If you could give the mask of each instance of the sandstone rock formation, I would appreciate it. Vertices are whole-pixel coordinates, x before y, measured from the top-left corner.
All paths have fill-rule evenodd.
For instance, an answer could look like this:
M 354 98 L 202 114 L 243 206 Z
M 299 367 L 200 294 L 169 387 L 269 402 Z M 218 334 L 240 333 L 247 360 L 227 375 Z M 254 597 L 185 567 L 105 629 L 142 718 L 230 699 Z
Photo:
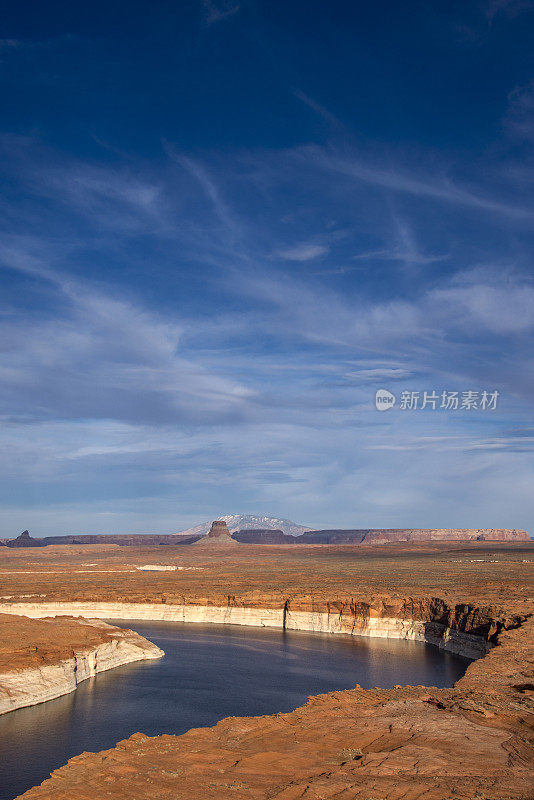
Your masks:
M 158 658 L 163 655 L 163 651 L 140 635 L 130 630 L 124 630 L 97 620 L 67 617 L 37 620 L 0 613 L 0 714 L 46 701 L 74 691 L 78 684 L 96 674 L 133 661 Z
M 527 531 L 515 529 L 372 529 L 367 531 L 362 541 L 363 544 L 386 544 L 391 542 L 444 541 L 468 541 L 472 540 L 481 541 L 531 541 Z
M 207 535 L 192 544 L 195 546 L 224 547 L 235 546 L 239 543 L 231 537 L 227 524 L 224 520 L 214 520 Z
M 255 544 L 294 544 L 299 543 L 301 536 L 294 536 L 286 534 L 281 530 L 265 529 L 242 529 L 237 532 L 232 534 L 234 539 L 242 543 Z
M 9 547 L 40 547 L 45 545 L 45 541 L 41 539 L 36 539 L 32 538 L 27 529 L 14 539 L 10 540 L 6 540 L 6 545 Z
M 207 537 L 219 539 L 224 537 L 225 538 L 230 538 L 230 533 L 228 529 L 227 523 L 223 520 L 214 520 L 207 535 Z

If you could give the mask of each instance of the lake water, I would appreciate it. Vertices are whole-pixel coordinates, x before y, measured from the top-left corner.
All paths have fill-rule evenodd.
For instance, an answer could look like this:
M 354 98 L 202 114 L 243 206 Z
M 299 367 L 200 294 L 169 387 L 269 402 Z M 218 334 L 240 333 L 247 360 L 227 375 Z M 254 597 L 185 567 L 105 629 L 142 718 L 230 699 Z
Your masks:
M 126 665 L 99 675 L 82 683 L 75 692 L 49 702 L 0 716 L 0 800 L 10 800 L 48 777 L 51 771 L 81 752 L 107 749 L 138 731 L 151 735 L 166 733 L 180 734 L 193 727 L 210 726 L 225 716 L 247 716 L 289 711 L 302 704 L 309 695 L 353 687 L 358 684 L 364 687 L 404 685 L 451 686 L 465 671 L 468 661 L 421 643 L 275 630 L 236 626 L 149 622 L 130 622 L 129 626 L 160 646 L 167 653 L 163 659 Z

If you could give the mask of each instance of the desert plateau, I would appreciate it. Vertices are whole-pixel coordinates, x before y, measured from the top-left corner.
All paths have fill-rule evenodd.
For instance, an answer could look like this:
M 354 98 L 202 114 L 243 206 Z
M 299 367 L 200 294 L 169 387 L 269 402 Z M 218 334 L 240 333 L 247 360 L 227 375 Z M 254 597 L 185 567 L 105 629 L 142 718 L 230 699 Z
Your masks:
M 5 642 L 2 653 L 2 679 L 9 684 L 9 675 L 28 669 L 24 703 L 33 689 L 36 703 L 45 699 L 38 681 L 32 678 L 40 664 L 65 664 L 74 653 L 111 645 L 118 656 L 122 636 L 128 646 L 124 657 L 155 658 L 162 652 L 136 635 L 97 623 L 97 619 L 125 620 L 135 629 L 134 620 L 187 621 L 414 640 L 473 659 L 452 687 L 403 686 L 348 689 L 313 697 L 292 712 L 259 717 L 223 719 L 215 727 L 194 729 L 180 736 L 147 737 L 141 730 L 106 752 L 79 754 L 40 785 L 21 795 L 25 800 L 106 797 L 129 798 L 344 798 L 398 800 L 402 798 L 525 800 L 533 795 L 534 591 L 534 544 L 528 541 L 411 542 L 382 545 L 240 545 L 218 529 L 202 542 L 186 547 L 95 545 L 57 545 L 34 549 L 0 548 L 0 610 Z M 20 648 L 20 626 L 26 626 L 27 646 Z

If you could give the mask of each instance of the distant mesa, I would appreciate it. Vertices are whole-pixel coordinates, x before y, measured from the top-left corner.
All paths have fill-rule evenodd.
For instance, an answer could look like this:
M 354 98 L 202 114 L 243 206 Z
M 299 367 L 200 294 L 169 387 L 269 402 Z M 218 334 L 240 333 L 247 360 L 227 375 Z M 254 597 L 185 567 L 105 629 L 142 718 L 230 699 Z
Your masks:
M 399 542 L 412 543 L 437 541 L 531 541 L 527 531 L 515 529 L 326 529 L 310 531 L 296 537 L 285 536 L 282 531 L 254 530 L 246 530 L 234 535 L 239 541 L 254 544 L 317 544 L 340 545 L 345 544 L 356 545 L 381 545 Z
M 208 535 L 204 536 L 194 543 L 195 546 L 211 546 L 220 547 L 235 546 L 239 544 L 231 535 L 225 520 L 216 520 L 212 522 Z
M 296 544 L 300 543 L 302 539 L 302 535 L 298 536 L 289 535 L 285 533 L 280 529 L 242 529 L 232 534 L 233 538 L 241 543 L 258 544 Z
M 386 544 L 390 542 L 447 541 L 530 541 L 529 535 L 525 530 L 511 529 L 372 529 L 367 531 L 362 544 Z
M 24 532 L 14 539 L 6 539 L 2 540 L 7 547 L 38 547 L 50 545 L 62 545 L 111 544 L 123 546 L 139 546 L 166 545 L 174 547 L 192 543 L 201 537 L 197 536 L 177 536 L 173 534 L 164 535 L 140 534 L 91 534 L 52 536 L 40 538 L 32 538 L 28 531 Z
M 226 521 L 222 520 L 214 520 L 207 535 L 210 538 L 218 539 L 225 538 L 230 538 L 230 532 L 227 525 Z

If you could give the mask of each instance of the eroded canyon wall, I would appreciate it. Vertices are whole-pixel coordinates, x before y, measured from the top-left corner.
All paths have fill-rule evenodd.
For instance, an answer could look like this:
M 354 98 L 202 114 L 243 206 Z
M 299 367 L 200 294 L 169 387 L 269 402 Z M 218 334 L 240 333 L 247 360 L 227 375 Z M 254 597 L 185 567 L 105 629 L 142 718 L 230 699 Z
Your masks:
M 465 605 L 450 606 L 438 598 L 396 600 L 375 598 L 373 602 L 344 599 L 322 602 L 303 596 L 282 601 L 278 598 L 258 598 L 258 605 L 243 605 L 237 597 L 228 597 L 225 605 L 191 602 L 177 603 L 81 602 L 14 602 L 0 604 L 0 612 L 25 615 L 30 618 L 64 615 L 82 616 L 101 619 L 170 621 L 243 625 L 371 637 L 405 639 L 430 643 L 444 650 L 471 658 L 477 658 L 487 653 L 497 633 L 506 626 L 513 626 L 514 621 L 496 617 L 490 609 L 480 609 Z

